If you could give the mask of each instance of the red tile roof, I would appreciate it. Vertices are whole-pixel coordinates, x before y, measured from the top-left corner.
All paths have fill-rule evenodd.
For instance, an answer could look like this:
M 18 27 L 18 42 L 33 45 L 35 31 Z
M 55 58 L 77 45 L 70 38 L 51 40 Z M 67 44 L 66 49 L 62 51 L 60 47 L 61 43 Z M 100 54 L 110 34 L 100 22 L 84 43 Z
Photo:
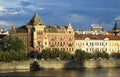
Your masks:
M 90 38 L 91 39 L 102 40 L 106 38 L 108 38 L 110 40 L 120 40 L 120 37 L 119 36 L 111 35 L 98 35 L 86 34 L 75 34 L 75 39 L 78 39 L 76 40 L 81 39 Z

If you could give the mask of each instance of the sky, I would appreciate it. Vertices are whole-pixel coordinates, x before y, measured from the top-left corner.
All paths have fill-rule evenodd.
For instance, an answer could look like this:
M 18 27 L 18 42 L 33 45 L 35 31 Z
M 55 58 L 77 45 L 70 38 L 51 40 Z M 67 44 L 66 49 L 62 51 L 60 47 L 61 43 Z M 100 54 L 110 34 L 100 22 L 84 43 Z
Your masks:
M 112 29 L 114 25 L 115 20 L 120 18 L 120 0 L 0 0 L 0 28 L 4 28 L 9 29 L 13 23 L 16 26 L 14 27 L 19 27 L 23 25 L 26 25 L 30 20 L 35 13 L 38 13 L 41 19 L 44 21 L 45 25 L 57 24 L 58 25 L 68 25 L 68 23 L 71 23 L 74 29 L 87 30 L 91 27 L 92 24 L 96 24 L 102 26 L 107 30 L 112 30 Z M 120 25 L 120 21 L 118 19 L 118 24 Z

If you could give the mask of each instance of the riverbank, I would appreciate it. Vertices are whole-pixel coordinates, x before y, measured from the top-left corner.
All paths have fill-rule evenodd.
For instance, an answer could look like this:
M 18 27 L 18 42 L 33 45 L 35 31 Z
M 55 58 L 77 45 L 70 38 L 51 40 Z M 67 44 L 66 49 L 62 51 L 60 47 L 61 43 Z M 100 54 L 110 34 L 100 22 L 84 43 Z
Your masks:
M 94 60 L 80 61 L 56 61 L 58 60 L 44 61 L 39 60 L 37 61 L 40 67 L 40 68 L 47 69 L 74 69 L 89 68 L 119 68 L 120 66 L 120 60 Z M 4 62 L 0 62 L 0 70 L 25 70 L 29 71 L 30 69 L 30 64 L 34 61 L 17 61 L 19 62 L 15 61 L 13 62 L 8 62 L 10 63 Z

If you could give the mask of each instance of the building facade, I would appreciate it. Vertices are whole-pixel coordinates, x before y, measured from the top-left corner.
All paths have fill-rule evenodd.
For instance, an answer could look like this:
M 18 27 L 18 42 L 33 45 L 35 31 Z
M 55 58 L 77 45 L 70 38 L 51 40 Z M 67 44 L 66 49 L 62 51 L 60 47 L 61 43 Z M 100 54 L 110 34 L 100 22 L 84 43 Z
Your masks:
M 74 37 L 74 32 L 71 24 L 68 24 L 68 26 L 55 26 L 57 25 L 46 26 L 38 15 L 39 14 L 35 14 L 31 19 L 29 23 L 24 26 L 17 28 L 16 28 L 13 26 L 11 27 L 10 34 L 12 34 L 16 35 L 22 39 L 26 46 L 28 54 L 31 51 L 37 51 L 41 52 L 44 49 L 48 48 L 53 49 L 55 48 L 61 50 L 67 51 L 71 53 L 72 54 L 74 53 L 75 49 L 74 49 L 75 47 L 74 42 L 75 44 L 74 40 L 75 42 Z
M 120 48 L 120 37 L 119 36 L 111 35 L 93 35 L 85 34 L 87 35 L 79 34 L 75 34 L 75 49 L 80 49 L 85 51 L 88 52 L 92 53 L 92 52 L 96 51 L 100 51 L 100 52 L 104 51 L 110 54 L 110 53 L 115 52 L 119 52 L 120 50 L 119 46 Z
M 52 50 L 52 49 L 57 48 L 55 49 L 66 51 L 72 54 L 74 54 L 76 49 L 81 49 L 87 52 L 102 51 L 104 51 L 108 53 L 117 52 L 119 52 L 120 50 L 120 37 L 113 33 L 118 29 L 117 26 L 117 22 L 115 23 L 114 32 L 111 32 L 111 33 L 104 30 L 103 27 L 93 25 L 90 30 L 89 32 L 88 30 L 87 33 L 83 33 L 74 31 L 71 24 L 69 22 L 68 26 L 60 26 L 54 25 L 46 26 L 39 16 L 38 14 L 35 14 L 27 24 L 23 26 L 16 28 L 13 26 L 11 27 L 10 34 L 15 35 L 16 35 L 22 39 L 26 47 L 28 54 L 31 51 L 35 51 L 42 52 L 42 50 L 48 48 Z M 82 32 L 86 32 L 87 31 L 82 31 Z

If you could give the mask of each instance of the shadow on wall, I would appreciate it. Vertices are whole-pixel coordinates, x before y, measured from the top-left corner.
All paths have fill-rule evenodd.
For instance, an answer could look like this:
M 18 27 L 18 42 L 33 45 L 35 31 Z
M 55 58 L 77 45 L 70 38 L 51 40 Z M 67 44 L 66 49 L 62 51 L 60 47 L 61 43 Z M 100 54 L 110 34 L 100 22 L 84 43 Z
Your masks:
M 69 61 L 64 65 L 64 69 L 79 69 L 84 68 L 84 61 Z
M 95 61 L 97 60 L 93 61 L 71 61 L 67 62 L 64 66 L 64 69 L 78 69 L 91 68 L 103 68 L 102 63 L 101 65 L 101 61 Z
M 92 68 L 108 68 L 113 67 L 111 68 L 116 67 L 120 67 L 120 62 L 119 61 L 115 62 L 117 61 L 111 61 L 107 60 L 103 61 L 99 60 L 94 60 L 90 61 L 92 60 L 78 61 L 73 61 L 75 60 L 71 61 L 59 61 L 53 60 L 51 61 L 41 61 L 37 62 L 39 63 L 40 68 L 45 69 L 77 69 Z

